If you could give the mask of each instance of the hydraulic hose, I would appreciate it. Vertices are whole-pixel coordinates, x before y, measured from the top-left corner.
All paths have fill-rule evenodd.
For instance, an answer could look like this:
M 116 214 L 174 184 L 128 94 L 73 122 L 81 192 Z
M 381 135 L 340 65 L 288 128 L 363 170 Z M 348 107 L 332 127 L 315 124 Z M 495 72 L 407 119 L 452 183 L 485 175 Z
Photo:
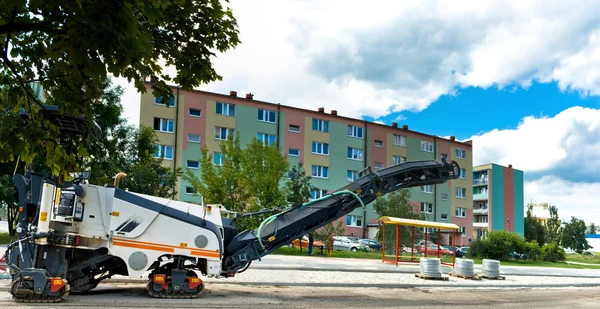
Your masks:
M 344 191 L 339 191 L 311 201 L 301 205 L 301 208 L 330 198 L 334 196 L 341 195 L 349 194 L 355 197 L 359 201 L 363 208 L 366 207 L 360 197 L 355 193 L 351 191 L 347 190 L 342 190 Z M 267 224 L 274 220 L 284 212 L 282 212 L 271 216 L 264 220 L 260 225 L 257 231 L 257 236 L 259 244 L 261 247 L 261 249 L 264 249 L 264 246 L 262 242 L 261 233 L 263 227 Z

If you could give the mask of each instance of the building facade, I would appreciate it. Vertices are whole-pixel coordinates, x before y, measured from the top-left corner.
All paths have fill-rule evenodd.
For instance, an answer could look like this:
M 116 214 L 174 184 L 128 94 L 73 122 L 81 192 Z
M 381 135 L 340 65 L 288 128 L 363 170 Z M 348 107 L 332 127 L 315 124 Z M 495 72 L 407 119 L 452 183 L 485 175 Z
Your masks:
M 527 211 L 531 211 L 532 215 L 532 216 L 536 217 L 538 221 L 542 222 L 544 224 L 549 218 L 550 220 L 550 213 L 549 209 L 550 205 L 547 203 L 535 203 L 531 202 L 526 205 L 525 212 L 525 216 L 527 215 Z
M 521 170 L 514 169 L 511 164 L 506 167 L 495 164 L 488 164 L 484 165 L 473 167 L 473 237 L 476 238 L 486 237 L 489 231 L 498 230 L 503 230 L 524 235 L 524 196 L 523 173 Z
M 461 178 L 439 185 L 411 189 L 411 204 L 427 215 L 430 220 L 459 224 L 463 229 L 463 237 L 455 240 L 456 244 L 465 245 L 472 239 L 472 146 L 470 142 L 462 143 L 452 138 L 446 139 L 409 130 L 407 126 L 398 127 L 396 123 L 390 126 L 339 116 L 335 110 L 325 112 L 324 108 L 309 110 L 255 100 L 251 94 L 239 98 L 234 90 L 228 95 L 199 91 L 184 91 L 174 87 L 174 97 L 165 104 L 153 96 L 148 83 L 148 91 L 141 96 L 140 115 L 140 124 L 153 127 L 156 131 L 159 139 L 155 155 L 159 157 L 164 154 L 164 166 L 188 168 L 200 175 L 199 162 L 204 144 L 214 156 L 215 165 L 220 162 L 219 144 L 234 132 L 240 132 L 240 145 L 245 146 L 254 138 L 277 145 L 290 164 L 303 162 L 306 172 L 311 175 L 313 185 L 320 189 L 311 193 L 312 198 L 318 198 L 342 187 L 355 180 L 359 171 L 367 167 L 379 169 L 406 161 L 439 159 L 443 156 L 458 162 L 461 168 Z M 342 219 L 347 235 L 373 238 L 376 232 L 376 221 L 379 216 L 370 204 L 364 211 L 361 207 Z M 195 195 L 193 187 L 183 179 L 179 179 L 179 194 L 173 198 L 198 203 L 201 199 Z M 449 243 L 449 237 L 442 237 L 442 243 Z

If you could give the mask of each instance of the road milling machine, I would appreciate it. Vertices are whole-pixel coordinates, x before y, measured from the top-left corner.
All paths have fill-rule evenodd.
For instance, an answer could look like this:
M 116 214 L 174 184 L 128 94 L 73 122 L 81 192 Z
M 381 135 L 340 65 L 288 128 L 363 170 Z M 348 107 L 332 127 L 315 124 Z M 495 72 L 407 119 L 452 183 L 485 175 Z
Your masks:
M 236 219 L 249 214 L 234 214 L 218 204 L 196 204 L 156 197 L 127 191 L 114 184 L 96 185 L 89 183 L 89 172 L 82 173 L 69 182 L 60 184 L 55 180 L 31 171 L 15 175 L 13 180 L 18 204 L 17 240 L 8 246 L 5 256 L 12 278 L 11 294 L 18 302 L 59 302 L 70 293 L 83 292 L 93 289 L 103 280 L 118 275 L 134 278 L 148 278 L 147 291 L 154 298 L 196 298 L 206 288 L 200 276 L 219 278 L 231 277 L 248 269 L 252 261 L 258 260 L 279 248 L 361 207 L 388 193 L 404 188 L 440 184 L 456 178 L 460 170 L 457 163 L 437 160 L 408 162 L 375 171 L 365 167 L 357 180 L 321 198 L 287 208 L 266 218 L 256 230 L 239 231 L 236 227 Z

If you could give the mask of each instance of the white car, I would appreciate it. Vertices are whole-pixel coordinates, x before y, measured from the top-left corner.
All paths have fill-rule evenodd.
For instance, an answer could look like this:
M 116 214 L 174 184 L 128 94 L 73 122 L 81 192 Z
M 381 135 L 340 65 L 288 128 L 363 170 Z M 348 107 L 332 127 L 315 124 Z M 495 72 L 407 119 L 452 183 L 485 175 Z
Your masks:
M 342 236 L 333 236 L 334 240 L 333 247 L 334 250 L 343 251 L 349 251 L 356 252 L 360 250 L 363 251 L 370 251 L 370 247 L 369 247 L 365 245 L 360 242 L 355 242 L 346 237 Z

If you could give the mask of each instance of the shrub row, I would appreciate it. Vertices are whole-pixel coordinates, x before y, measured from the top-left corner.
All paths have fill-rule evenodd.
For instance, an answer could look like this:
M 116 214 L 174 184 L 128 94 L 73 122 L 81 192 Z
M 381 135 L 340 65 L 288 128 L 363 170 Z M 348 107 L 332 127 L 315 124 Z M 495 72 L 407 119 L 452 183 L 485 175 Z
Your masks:
M 541 249 L 536 241 L 532 241 L 528 242 L 518 234 L 504 231 L 493 231 L 489 233 L 487 238 L 473 241 L 470 246 L 466 256 L 473 258 L 482 258 L 499 260 L 504 261 L 511 259 L 531 260 L 535 261 L 540 260 L 552 262 L 564 261 L 566 258 L 564 250 L 554 243 L 546 244 Z

